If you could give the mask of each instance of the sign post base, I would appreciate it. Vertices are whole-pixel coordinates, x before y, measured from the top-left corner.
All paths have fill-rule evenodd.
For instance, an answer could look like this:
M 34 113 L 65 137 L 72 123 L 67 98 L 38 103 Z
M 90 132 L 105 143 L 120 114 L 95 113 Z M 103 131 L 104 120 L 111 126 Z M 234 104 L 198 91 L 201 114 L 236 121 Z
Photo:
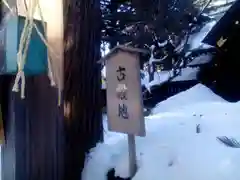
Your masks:
M 131 178 L 134 177 L 137 171 L 137 164 L 136 155 L 136 151 L 135 136 L 130 134 L 128 134 L 128 138 L 129 154 L 129 173 Z

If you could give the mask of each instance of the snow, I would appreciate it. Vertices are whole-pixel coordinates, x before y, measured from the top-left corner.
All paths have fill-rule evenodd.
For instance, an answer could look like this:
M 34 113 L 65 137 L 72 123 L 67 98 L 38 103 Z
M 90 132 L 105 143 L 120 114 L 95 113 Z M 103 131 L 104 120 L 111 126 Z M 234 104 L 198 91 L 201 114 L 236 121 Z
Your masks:
M 202 41 L 211 30 L 216 23 L 215 19 L 214 21 L 212 21 L 208 23 L 207 22 L 205 26 L 204 24 L 204 27 L 200 30 L 201 31 L 194 34 L 189 37 L 190 50 L 192 50 L 200 47 L 205 48 L 212 47 L 206 44 L 202 43 Z
M 202 43 L 202 41 L 205 37 L 211 30 L 216 23 L 215 19 L 212 22 L 206 23 L 200 31 L 190 36 L 188 41 L 190 45 L 190 49 L 188 50 L 193 50 L 199 48 L 208 48 L 212 46 Z M 145 73 L 145 77 L 142 81 L 142 85 L 146 85 L 145 86 L 150 92 L 151 87 L 155 85 L 159 85 L 167 81 L 173 76 L 173 72 L 171 71 L 163 71 L 159 72 L 155 72 L 153 81 L 149 82 L 149 76 L 147 72 Z M 179 75 L 171 80 L 174 81 L 181 81 L 192 80 L 197 79 L 197 74 L 199 71 L 199 69 L 187 67 L 188 68 L 182 68 L 181 71 L 180 75 Z M 198 58 L 196 58 L 188 65 L 191 66 L 198 65 L 207 63 L 211 61 L 211 60 L 210 56 L 202 56 Z M 153 57 L 153 55 L 150 56 L 149 63 L 151 64 L 155 61 L 160 61 Z M 181 44 L 177 49 L 180 50 L 181 48 Z
M 225 13 L 230 8 L 232 4 L 229 4 L 230 3 L 232 2 L 233 3 L 237 0 L 218 0 L 213 2 L 212 2 L 209 7 L 218 7 L 216 10 L 211 11 L 209 12 L 209 16 L 213 16 L 212 17 L 219 20 Z M 222 6 L 225 4 L 226 4 L 226 6 Z M 229 5 L 227 5 L 228 3 Z M 219 7 L 217 6 L 221 6 Z
M 161 102 L 158 104 L 156 106 L 152 111 L 152 114 L 157 114 L 161 112 L 169 112 L 173 111 L 177 108 L 180 108 L 189 105 L 197 103 L 217 102 L 226 102 L 222 98 L 213 93 L 210 89 L 206 88 L 205 86 L 201 84 L 198 84 L 188 90 L 180 93 L 167 99 L 166 101 Z
M 154 76 L 153 80 L 149 82 L 149 77 L 148 72 L 145 72 L 145 76 L 143 80 L 142 78 L 142 85 L 143 85 L 150 91 L 152 86 L 156 85 L 160 85 L 166 82 L 171 78 L 173 77 L 173 72 L 171 71 L 162 71 L 158 72 L 154 72 Z M 188 67 L 180 69 L 180 74 L 173 78 L 171 81 L 175 82 L 178 81 L 182 81 L 195 80 L 197 79 L 197 75 L 199 71 L 199 68 L 195 68 Z
M 147 89 L 150 91 L 151 87 L 155 85 L 159 85 L 169 80 L 172 76 L 172 72 L 170 71 L 163 71 L 159 72 L 154 72 L 153 76 L 153 80 L 149 82 L 149 75 L 147 72 L 143 81 L 146 88 Z
M 212 22 L 206 23 L 200 31 L 192 35 L 190 35 L 189 39 L 190 49 L 188 50 L 192 50 L 198 48 L 208 48 L 212 46 L 202 43 L 202 41 L 205 37 L 210 31 L 216 23 L 215 19 Z M 141 71 L 145 74 L 145 78 L 141 79 L 141 84 L 144 86 L 150 91 L 150 88 L 155 85 L 159 85 L 169 80 L 173 75 L 174 74 L 170 71 L 166 71 L 156 72 L 154 74 L 154 80 L 150 82 L 149 81 L 149 77 L 148 72 L 144 71 Z M 190 80 L 196 79 L 196 75 L 198 72 L 198 70 L 189 68 L 183 68 L 181 74 L 175 78 L 174 79 L 173 81 L 177 81 Z M 206 58 L 197 58 L 189 65 L 202 64 L 207 63 L 212 59 Z M 102 70 L 102 89 L 106 89 L 106 82 L 104 79 L 106 76 L 106 67 L 104 66 Z M 154 58 L 152 53 L 151 56 L 149 60 L 149 64 L 151 64 L 155 61 L 162 61 Z M 182 45 L 181 44 L 178 48 L 178 52 L 182 47 Z M 155 48 L 151 45 L 151 49 Z
M 181 71 L 180 75 L 179 75 L 172 79 L 173 82 L 178 81 L 184 81 L 195 80 L 197 79 L 197 75 L 200 69 L 199 68 L 195 68 L 185 67 L 187 68 L 182 68 Z
M 216 20 L 213 20 L 209 22 L 204 25 L 200 30 L 200 31 L 190 35 L 188 41 L 189 46 L 190 44 L 189 50 L 193 50 L 199 48 L 208 48 L 212 46 L 202 43 L 202 41 L 207 35 L 211 30 L 217 22 Z M 176 52 L 180 52 L 185 44 L 186 39 L 184 39 L 180 45 L 175 49 Z
M 206 23 L 200 31 L 200 32 L 194 34 L 189 37 L 190 50 L 193 50 L 199 48 L 208 48 L 212 46 L 202 43 L 202 41 L 205 37 L 210 31 L 216 23 L 216 21 L 215 20 L 208 23 Z M 149 82 L 149 76 L 147 72 L 145 72 L 145 77 L 142 81 L 142 85 L 146 85 L 145 86 L 150 92 L 151 87 L 155 85 L 159 85 L 167 81 L 173 76 L 173 72 L 171 71 L 162 71 L 160 72 L 154 72 L 154 76 L 153 81 Z M 187 67 L 188 68 L 182 68 L 181 71 L 180 75 L 179 75 L 171 80 L 174 81 L 181 81 L 192 80 L 197 79 L 197 74 L 199 71 L 199 69 Z M 211 57 L 209 56 L 202 56 L 198 58 L 196 58 L 189 64 L 187 65 L 191 66 L 203 64 L 207 63 L 211 61 Z M 148 62 L 151 64 L 155 61 L 159 61 L 160 60 L 154 58 L 152 54 Z M 181 46 L 179 46 L 178 49 L 181 49 Z
M 228 3 L 234 2 L 237 0 L 219 0 L 211 2 L 210 6 L 208 7 L 214 7 L 224 5 Z
M 106 77 L 106 66 L 103 66 L 102 70 L 101 70 L 102 84 L 101 82 L 102 86 L 102 89 L 106 89 L 106 79 L 105 81 Z
M 181 179 L 188 180 L 238 180 L 240 176 L 238 169 L 240 162 L 240 150 L 227 147 L 216 139 L 219 136 L 226 136 L 235 138 L 240 140 L 239 125 L 240 127 L 239 115 L 240 103 L 229 103 L 225 101 L 203 85 L 199 84 L 192 88 L 160 103 L 152 110 L 152 115 L 145 118 L 146 124 L 147 136 L 143 138 L 136 137 L 137 157 L 139 168 L 133 180 L 157 180 L 161 179 L 168 180 L 177 180 Z M 86 163 L 84 170 L 82 174 L 83 180 L 106 180 L 106 174 L 110 168 L 115 168 L 117 176 L 128 177 L 128 152 L 126 135 L 118 133 L 110 132 L 106 130 L 105 135 L 105 141 L 92 150 Z M 199 123 L 200 133 L 196 133 L 196 127 Z
M 149 82 L 149 73 L 146 71 L 141 70 L 141 71 L 144 75 L 144 76 L 141 80 L 141 85 L 146 87 L 146 86 Z
M 209 61 L 210 63 L 213 57 L 213 55 L 209 54 L 204 54 L 206 55 L 202 55 L 193 59 L 189 64 L 186 65 L 189 66 L 197 66 L 209 63 Z

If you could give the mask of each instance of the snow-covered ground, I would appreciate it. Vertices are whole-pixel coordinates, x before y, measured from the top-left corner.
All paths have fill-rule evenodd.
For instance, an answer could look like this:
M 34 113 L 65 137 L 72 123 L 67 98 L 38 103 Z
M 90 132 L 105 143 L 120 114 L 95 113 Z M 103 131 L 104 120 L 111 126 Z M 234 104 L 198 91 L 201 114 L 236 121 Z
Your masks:
M 240 140 L 240 133 L 239 129 L 240 125 L 239 117 L 240 103 L 229 103 L 225 101 L 203 85 L 199 84 L 186 91 L 172 97 L 165 101 L 158 104 L 152 111 L 152 115 L 145 118 L 146 124 L 147 136 L 143 138 L 137 137 L 136 139 L 138 166 L 138 171 L 133 180 L 158 180 L 162 179 L 167 180 L 240 180 L 239 166 L 240 164 L 240 149 L 227 147 L 216 138 L 222 136 L 232 137 Z M 84 180 L 106 180 L 106 174 L 110 168 L 116 168 L 116 175 L 123 177 L 128 177 L 128 152 L 126 135 L 118 133 L 110 132 L 105 130 L 105 142 L 94 148 L 90 154 L 82 175 Z M 196 133 L 196 129 L 200 129 L 200 133 Z M 106 129 L 106 121 L 104 125 Z

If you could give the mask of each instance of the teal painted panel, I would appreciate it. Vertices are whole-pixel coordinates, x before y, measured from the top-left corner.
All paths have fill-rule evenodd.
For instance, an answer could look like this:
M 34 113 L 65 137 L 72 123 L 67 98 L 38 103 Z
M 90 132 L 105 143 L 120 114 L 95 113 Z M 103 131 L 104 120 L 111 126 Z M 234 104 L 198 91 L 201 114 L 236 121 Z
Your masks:
M 7 23 L 7 26 L 5 30 L 6 34 L 5 41 L 5 66 L 4 71 L 7 73 L 16 73 L 17 69 L 17 65 L 16 60 L 17 55 L 18 31 L 18 18 L 12 17 L 11 18 Z
M 12 17 L 9 21 L 7 25 L 6 33 L 5 46 L 5 63 L 4 74 L 16 74 L 17 72 L 17 53 L 21 36 L 21 32 L 22 32 L 24 26 L 25 18 L 23 17 L 17 16 L 19 17 Z M 42 41 L 35 28 L 33 28 L 31 39 L 28 50 L 26 62 L 24 69 L 25 74 L 28 75 L 35 75 L 45 73 L 47 73 L 47 47 Z M 35 21 L 36 25 L 37 25 L 39 30 L 43 33 L 44 29 L 41 22 L 36 20 Z
M 37 32 L 35 28 L 33 28 L 32 34 L 27 56 L 26 63 L 24 70 L 25 73 L 28 74 L 35 74 L 46 73 L 47 71 L 47 48 L 46 46 L 41 39 Z M 25 18 L 21 17 L 19 17 L 18 20 L 18 36 L 19 36 L 18 40 L 18 45 L 19 45 L 21 33 L 23 29 L 24 25 Z M 43 35 L 44 29 L 41 22 L 35 20 L 35 22 L 38 28 Z

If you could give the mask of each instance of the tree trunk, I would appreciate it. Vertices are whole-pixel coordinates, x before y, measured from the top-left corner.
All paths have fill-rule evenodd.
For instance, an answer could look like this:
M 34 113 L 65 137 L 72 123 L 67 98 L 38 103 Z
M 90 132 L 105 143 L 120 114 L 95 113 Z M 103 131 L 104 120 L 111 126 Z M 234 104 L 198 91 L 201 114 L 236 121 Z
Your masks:
M 65 22 L 65 42 L 64 83 L 64 111 L 66 126 L 66 131 L 67 137 L 66 141 L 65 164 L 65 180 L 79 180 L 81 176 L 81 171 L 84 166 L 85 155 L 89 150 L 91 148 L 95 146 L 98 141 L 102 139 L 102 133 L 103 129 L 102 125 L 101 104 L 100 87 L 101 89 L 101 80 L 100 65 L 96 63 L 100 58 L 100 22 L 101 18 L 100 7 L 100 0 L 69 0 L 67 7 L 67 16 Z

